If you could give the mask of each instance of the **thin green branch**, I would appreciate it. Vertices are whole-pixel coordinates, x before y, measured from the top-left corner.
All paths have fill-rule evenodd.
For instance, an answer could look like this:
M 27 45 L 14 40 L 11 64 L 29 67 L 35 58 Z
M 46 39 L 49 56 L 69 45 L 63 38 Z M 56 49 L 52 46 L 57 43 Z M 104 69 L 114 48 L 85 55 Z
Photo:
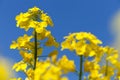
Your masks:
M 83 64 L 82 66 L 83 62 L 83 58 L 82 60 L 83 56 L 84 55 L 80 55 L 80 71 L 79 76 L 79 80 L 82 80 L 82 70 Z
M 34 51 L 34 65 L 33 69 L 35 70 L 36 66 L 37 54 L 37 34 L 35 30 L 34 31 L 34 46 L 35 44 Z
M 109 75 L 108 74 L 108 60 L 106 60 L 106 65 L 105 76 Z

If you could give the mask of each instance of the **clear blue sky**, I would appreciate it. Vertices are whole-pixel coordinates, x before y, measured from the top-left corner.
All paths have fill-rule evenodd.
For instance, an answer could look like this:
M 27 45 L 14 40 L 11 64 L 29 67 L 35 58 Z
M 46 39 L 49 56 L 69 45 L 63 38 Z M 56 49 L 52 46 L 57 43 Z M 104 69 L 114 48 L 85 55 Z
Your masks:
M 18 51 L 12 50 L 9 49 L 10 43 L 11 45 L 12 40 L 16 40 L 18 36 L 22 35 L 25 33 L 24 30 L 21 29 L 16 27 L 15 16 L 19 14 L 20 12 L 24 12 L 28 10 L 28 8 L 30 8 L 36 6 L 40 8 L 49 14 L 53 20 L 54 24 L 55 24 L 54 28 L 51 29 L 53 34 L 58 42 L 64 41 L 63 40 L 63 36 L 68 35 L 68 33 L 72 32 L 76 32 L 85 31 L 90 32 L 97 36 L 100 40 L 102 40 L 104 44 L 102 45 L 109 45 L 113 40 L 112 35 L 109 29 L 109 22 L 114 13 L 120 8 L 120 0 L 0 0 L 0 54 L 9 58 L 13 60 L 13 62 L 19 61 L 21 59 L 19 56 Z M 78 64 L 78 61 L 79 59 L 71 53 L 69 51 L 65 50 L 66 51 L 60 52 L 61 55 L 65 53 L 66 54 L 67 54 L 70 59 L 75 59 L 76 62 L 74 63 Z M 75 75 L 70 76 L 69 74 L 70 80 L 77 80 L 77 76 Z

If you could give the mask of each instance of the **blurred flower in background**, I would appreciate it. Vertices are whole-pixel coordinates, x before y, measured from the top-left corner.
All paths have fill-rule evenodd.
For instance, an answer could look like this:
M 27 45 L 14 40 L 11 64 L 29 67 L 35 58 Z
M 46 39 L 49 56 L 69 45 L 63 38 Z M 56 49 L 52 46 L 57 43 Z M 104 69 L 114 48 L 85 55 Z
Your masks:
M 8 80 L 15 75 L 13 74 L 15 73 L 13 73 L 11 68 L 12 64 L 9 59 L 2 56 L 0 56 L 0 80 Z
M 112 42 L 112 46 L 113 46 L 118 50 L 120 51 L 120 9 L 117 11 L 116 11 L 114 15 L 113 15 L 110 23 L 111 27 L 111 31 L 113 35 L 114 39 L 113 44 Z

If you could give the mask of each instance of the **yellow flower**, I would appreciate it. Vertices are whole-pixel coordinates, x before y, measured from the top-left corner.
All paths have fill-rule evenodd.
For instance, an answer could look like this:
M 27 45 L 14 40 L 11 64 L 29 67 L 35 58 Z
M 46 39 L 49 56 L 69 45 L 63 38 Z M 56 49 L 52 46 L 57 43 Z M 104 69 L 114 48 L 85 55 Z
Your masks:
M 91 72 L 91 70 L 100 70 L 100 65 L 96 62 L 91 62 L 87 60 L 84 62 L 84 71 L 87 72 Z
M 34 80 L 50 80 L 48 79 L 55 80 L 61 80 L 62 76 L 62 73 L 61 68 L 50 63 L 50 59 L 47 59 L 49 60 L 37 62 L 37 66 L 34 73 Z M 64 80 L 64 79 L 63 78 L 63 80 Z
M 27 62 L 29 62 L 30 64 L 32 57 L 33 59 L 33 54 L 23 51 L 20 51 L 21 56 L 22 56 L 24 61 Z
M 53 26 L 54 25 L 51 18 L 46 14 L 44 13 L 42 13 L 40 17 L 41 19 L 42 20 L 46 22 L 47 22 L 48 25 Z
M 31 14 L 27 13 L 20 13 L 20 15 L 17 15 L 16 18 L 17 24 L 17 28 L 19 25 L 21 29 L 22 28 L 26 30 L 27 32 L 29 30 L 30 26 L 31 19 L 30 21 Z
M 47 46 L 53 46 L 58 47 L 59 45 L 60 44 L 56 42 L 54 37 L 51 35 L 47 37 L 49 38 L 48 39 L 46 43 L 44 44 Z
M 45 27 L 47 27 L 47 23 L 45 22 L 40 22 L 38 26 L 35 27 L 36 32 L 38 33 L 42 33 Z
M 15 69 L 16 72 L 21 71 L 26 71 L 27 65 L 27 64 L 22 61 L 21 62 L 17 62 L 19 63 L 14 64 L 13 69 Z
M 104 47 L 104 51 L 106 54 L 107 55 L 106 60 L 110 61 L 112 64 L 116 64 L 118 61 L 118 55 L 119 57 L 118 51 L 113 48 L 106 46 L 108 47 Z
M 45 28 L 46 28 L 48 24 L 47 23 L 43 21 L 41 22 L 35 21 L 31 21 L 30 25 L 32 29 L 33 27 L 35 29 L 37 33 L 42 33 Z
M 31 80 L 34 79 L 34 70 L 31 68 L 29 68 L 26 72 L 27 76 L 27 80 Z
M 28 12 L 34 14 L 39 14 L 40 10 L 40 9 L 35 6 L 35 7 L 29 9 Z
M 11 46 L 10 44 L 10 49 L 16 49 L 18 46 L 18 44 L 14 41 L 13 40 Z
M 84 44 L 80 44 L 82 43 L 78 44 L 79 45 L 81 46 L 77 46 L 75 49 L 77 55 L 84 55 L 86 51 L 86 47 L 88 47 Z M 81 47 L 81 48 L 80 49 L 80 47 Z
M 17 42 L 13 41 L 11 45 L 10 46 L 11 49 L 15 49 L 18 48 L 19 49 L 25 46 L 27 43 L 28 42 L 33 38 L 33 36 L 29 36 L 26 34 L 23 35 L 25 36 L 20 36 L 17 40 Z
M 100 80 L 100 77 L 103 75 L 101 74 L 100 74 L 98 70 L 91 70 L 89 77 L 90 80 Z
M 70 41 L 64 41 L 64 43 L 63 41 L 61 45 L 62 49 L 60 50 L 69 49 L 71 51 L 75 50 L 74 49 L 72 46 L 76 43 L 73 43 L 71 46 Z
M 49 37 L 51 34 L 51 32 L 45 29 L 42 29 L 44 30 L 40 33 L 37 33 L 37 39 L 40 40 L 44 40 L 44 39 Z
M 43 80 L 50 80 L 48 79 L 55 80 L 59 80 L 61 77 L 61 69 L 59 67 L 51 65 L 49 69 L 47 71 L 42 77 Z
M 74 72 L 75 70 L 75 65 L 73 60 L 69 60 L 65 54 L 58 62 L 58 66 L 62 67 L 60 68 L 65 72 L 63 73 Z M 69 66 L 69 67 L 68 68 L 68 66 Z
M 115 54 L 108 57 L 107 56 L 107 60 L 109 60 L 112 64 L 116 64 L 118 60 L 118 53 L 115 53 Z
M 52 62 L 55 63 L 56 63 L 57 59 L 58 51 L 57 50 L 53 50 L 48 56 L 52 58 Z

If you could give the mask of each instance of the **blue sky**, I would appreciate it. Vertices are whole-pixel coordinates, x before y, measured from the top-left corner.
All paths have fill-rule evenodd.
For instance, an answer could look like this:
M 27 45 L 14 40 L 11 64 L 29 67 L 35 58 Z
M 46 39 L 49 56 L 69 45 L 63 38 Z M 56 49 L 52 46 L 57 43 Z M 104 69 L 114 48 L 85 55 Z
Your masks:
M 109 24 L 112 16 L 119 10 L 120 6 L 120 0 L 0 0 L 0 55 L 4 56 L 11 59 L 14 62 L 18 61 L 22 58 L 19 57 L 18 51 L 14 50 L 10 50 L 9 47 L 12 41 L 12 40 L 16 40 L 18 36 L 22 35 L 26 32 L 25 31 L 21 29 L 16 27 L 15 16 L 19 14 L 21 12 L 26 12 L 28 9 L 29 8 L 36 6 L 43 10 L 50 15 L 54 23 L 54 28 L 51 29 L 52 33 L 58 42 L 64 41 L 63 40 L 63 36 L 69 35 L 67 34 L 71 32 L 76 32 L 85 31 L 90 32 L 97 36 L 99 39 L 103 41 L 103 45 L 110 45 L 113 41 L 114 40 L 110 30 L 110 26 Z M 76 58 L 76 56 L 72 57 L 73 55 L 69 51 L 65 50 L 66 51 L 60 52 L 62 56 L 63 53 L 67 54 L 70 59 L 75 59 L 76 62 L 74 63 L 78 64 L 78 60 L 80 59 Z M 70 76 L 69 74 L 70 80 L 77 80 L 77 76 L 76 75 Z

